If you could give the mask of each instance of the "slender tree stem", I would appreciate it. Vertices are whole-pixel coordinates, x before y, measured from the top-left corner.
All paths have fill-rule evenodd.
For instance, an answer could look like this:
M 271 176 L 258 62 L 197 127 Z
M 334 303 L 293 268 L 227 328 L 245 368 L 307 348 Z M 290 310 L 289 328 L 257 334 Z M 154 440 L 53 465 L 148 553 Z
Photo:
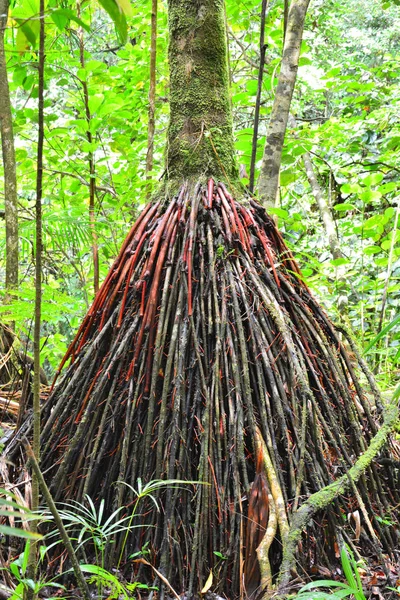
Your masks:
M 257 149 L 257 144 L 259 124 L 259 120 L 261 100 L 262 85 L 265 59 L 266 47 L 264 39 L 265 37 L 265 29 L 266 13 L 268 5 L 268 0 L 262 0 L 262 2 L 260 32 L 260 59 L 258 77 L 258 84 L 255 108 L 252 145 L 252 149 L 250 171 L 249 189 L 252 193 L 254 190 L 255 168 Z
M 26 437 L 23 441 L 36 479 L 42 490 L 43 495 L 52 514 L 57 528 L 59 532 L 70 561 L 77 580 L 78 586 L 82 594 L 83 600 L 90 600 L 90 593 L 80 567 L 74 550 L 67 532 L 55 504 L 48 487 L 45 481 L 34 452 Z
M 98 244 L 96 229 L 95 200 L 96 198 L 96 174 L 94 154 L 92 149 L 93 137 L 90 127 L 92 118 L 89 102 L 89 92 L 87 83 L 84 79 L 81 81 L 83 92 L 84 105 L 87 124 L 87 130 L 86 135 L 90 149 L 88 153 L 89 177 L 89 219 L 92 238 L 93 271 L 94 275 L 94 293 L 96 294 L 99 289 L 99 267 Z M 78 31 L 80 64 L 83 70 L 85 67 L 85 58 L 84 35 L 83 29 L 81 26 Z M 81 4 L 78 4 L 78 14 L 80 17 L 80 12 Z
M 9 4 L 8 0 L 0 0 L 0 127 L 2 146 L 2 152 L 4 172 L 5 214 L 6 236 L 6 263 L 5 286 L 7 292 L 17 288 L 18 284 L 18 215 L 16 169 L 13 128 L 10 95 L 7 74 L 5 48 L 5 34 L 7 23 Z
M 151 180 L 152 178 L 151 172 L 153 168 L 154 146 L 155 124 L 155 105 L 156 83 L 156 61 L 157 39 L 157 20 L 158 0 L 152 0 L 151 17 L 151 35 L 150 58 L 150 81 L 149 98 L 148 121 L 148 135 L 147 144 L 146 167 L 146 180 Z M 148 191 L 149 196 L 151 189 L 149 186 Z
M 285 43 L 286 33 L 288 20 L 289 4 L 289 0 L 284 0 L 284 4 L 283 23 L 283 27 L 284 31 L 283 32 L 283 46 Z
M 44 77 L 45 55 L 45 0 L 40 0 L 40 25 L 38 61 L 38 133 L 37 156 L 36 199 L 35 213 L 36 217 L 35 246 L 35 312 L 34 335 L 34 366 L 33 389 L 33 452 L 36 462 L 40 463 L 40 421 L 41 417 L 40 396 L 40 345 L 41 323 L 42 285 L 41 279 L 42 273 L 42 206 L 43 184 L 43 157 L 44 135 Z M 39 479 L 35 470 L 32 475 L 32 511 L 37 511 L 39 506 Z M 36 570 L 37 552 L 37 544 L 32 542 L 28 561 L 28 571 L 29 577 L 34 579 Z M 31 527 L 33 532 L 37 532 L 37 521 L 32 521 Z M 34 598 L 34 592 L 29 589 L 27 598 Z
M 384 289 L 381 302 L 381 306 L 380 310 L 379 321 L 377 331 L 378 335 L 381 332 L 383 324 L 385 314 L 389 283 L 391 278 L 393 261 L 394 251 L 396 240 L 396 234 L 399 220 L 400 212 L 400 199 L 398 199 L 397 207 L 395 215 L 392 237 L 389 253 L 389 256 L 387 269 Z M 379 369 L 381 355 L 377 352 L 376 359 L 376 364 L 374 368 L 374 374 L 378 373 Z

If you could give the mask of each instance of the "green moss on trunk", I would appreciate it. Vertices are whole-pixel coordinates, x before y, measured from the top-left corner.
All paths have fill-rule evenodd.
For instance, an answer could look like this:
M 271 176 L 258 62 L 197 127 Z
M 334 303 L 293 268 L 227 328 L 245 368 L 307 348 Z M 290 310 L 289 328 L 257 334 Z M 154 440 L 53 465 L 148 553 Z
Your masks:
M 168 134 L 166 162 L 167 176 L 170 181 L 185 178 L 199 179 L 210 176 L 218 178 L 234 180 L 237 176 L 234 154 L 231 108 L 230 104 L 227 50 L 223 0 L 168 0 L 169 20 L 170 104 L 170 120 Z

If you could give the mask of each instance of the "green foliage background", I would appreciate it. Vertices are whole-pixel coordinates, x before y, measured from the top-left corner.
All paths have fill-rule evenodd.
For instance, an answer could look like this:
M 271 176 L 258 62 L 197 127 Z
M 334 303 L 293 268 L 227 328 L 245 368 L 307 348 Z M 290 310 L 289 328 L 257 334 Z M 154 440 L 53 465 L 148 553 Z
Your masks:
M 345 295 L 348 300 L 347 319 L 364 348 L 399 312 L 400 284 L 400 222 L 395 226 L 400 197 L 400 93 L 400 7 L 398 1 L 364 0 L 313 0 L 308 13 L 292 110 L 298 125 L 287 132 L 280 178 L 280 206 L 274 209 L 279 225 L 302 267 L 305 279 L 333 318 L 337 318 L 338 297 Z M 96 229 L 99 241 L 101 280 L 107 271 L 133 221 L 146 202 L 145 162 L 147 145 L 150 27 L 150 0 L 106 0 L 82 2 L 79 8 L 74 2 L 49 0 L 46 9 L 45 171 L 44 186 L 43 358 L 49 374 L 56 368 L 93 297 L 93 269 L 88 208 L 89 186 L 88 152 L 94 154 L 96 166 Z M 31 336 L 34 295 L 33 279 L 35 172 L 37 128 L 37 66 L 38 0 L 17 0 L 11 8 L 7 41 L 8 70 L 14 114 L 20 218 L 20 289 L 11 306 L 0 307 L 0 318 L 5 319 L 9 310 L 22 337 Z M 259 53 L 260 1 L 226 0 L 236 147 L 245 185 L 249 169 Z M 279 68 L 283 41 L 283 0 L 270 1 L 266 28 L 267 55 L 263 84 L 258 161 L 259 168 Z M 167 27 L 166 2 L 159 2 L 154 187 L 162 174 L 168 111 Z M 307 150 L 310 154 L 321 185 L 332 209 L 345 259 L 332 260 L 321 219 L 305 173 L 302 156 Z M 400 328 L 398 322 L 369 354 L 384 385 L 391 385 L 396 377 L 400 356 Z M 0 279 L 4 285 L 5 230 L 0 228 Z M 80 68 L 78 29 L 84 29 L 85 69 Z M 82 82 L 87 82 L 91 117 L 89 125 L 85 113 Z M 86 140 L 88 126 L 94 139 L 92 145 Z M 0 177 L 0 211 L 4 201 Z

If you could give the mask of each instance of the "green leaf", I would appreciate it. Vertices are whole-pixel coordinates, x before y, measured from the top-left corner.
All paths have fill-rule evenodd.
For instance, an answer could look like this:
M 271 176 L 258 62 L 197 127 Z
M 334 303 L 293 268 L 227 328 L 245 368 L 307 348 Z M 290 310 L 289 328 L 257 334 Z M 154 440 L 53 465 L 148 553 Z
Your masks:
M 89 107 L 91 114 L 97 113 L 98 110 L 104 101 L 104 95 L 102 94 L 98 94 L 96 95 L 92 95 L 89 100 Z
M 353 593 L 356 599 L 357 600 L 366 600 L 362 590 L 362 586 L 356 563 L 352 554 L 348 554 L 349 550 L 344 545 L 341 551 L 341 560 L 344 573 L 349 586 L 353 588 Z
M 355 205 L 348 203 L 338 203 L 340 204 L 336 204 L 333 208 L 337 211 L 345 211 L 354 210 L 356 209 Z
M 115 0 L 99 0 L 100 5 L 101 5 L 111 18 L 114 24 L 118 37 L 122 44 L 125 44 L 127 41 L 127 23 L 125 14 Z
M 280 174 L 280 182 L 281 186 L 285 187 L 292 183 L 293 183 L 297 180 L 297 176 L 296 173 L 291 170 L 282 170 Z
M 376 345 L 384 336 L 400 322 L 400 312 L 388 325 L 384 327 L 374 339 L 369 343 L 367 347 L 364 351 L 364 355 L 368 353 L 372 347 Z
M 344 194 L 356 193 L 360 193 L 362 188 L 357 184 L 350 184 L 346 183 L 341 186 L 341 192 L 346 193 Z
M 376 246 L 372 245 L 373 246 L 368 246 L 363 249 L 364 254 L 368 256 L 378 254 L 382 252 L 382 248 L 380 246 Z
M 250 137 L 246 138 L 244 135 L 241 140 L 240 138 L 236 143 L 235 141 L 235 146 L 236 150 L 249 154 L 251 153 L 252 145 Z
M 386 257 L 379 257 L 381 258 L 376 258 L 374 261 L 377 266 L 382 267 L 386 267 L 388 264 L 388 258 Z
M 253 96 L 257 94 L 258 84 L 257 80 L 250 80 L 246 82 L 246 88 L 249 93 L 249 94 Z
M 5 525 L 0 525 L 0 534 L 27 539 L 33 539 L 38 540 L 43 538 L 43 536 L 39 534 L 33 533 L 29 531 Z
M 57 27 L 61 32 L 68 25 L 70 21 L 74 22 L 84 29 L 85 31 L 90 32 L 90 27 L 79 18 L 76 15 L 72 10 L 68 9 L 60 8 L 61 9 L 56 9 L 51 12 L 50 16 Z
M 381 173 L 372 173 L 366 177 L 362 180 L 363 185 L 367 187 L 379 184 L 383 179 L 383 174 Z
M 382 195 L 379 191 L 375 191 L 370 189 L 365 191 L 360 194 L 360 198 L 363 202 L 367 203 L 375 201 L 380 199 Z
M 87 76 L 87 72 L 86 69 L 82 68 L 79 68 L 77 71 L 77 77 L 82 81 L 86 81 Z
M 36 46 L 37 34 L 38 36 L 37 26 L 32 25 L 32 26 L 28 23 L 24 23 L 20 22 L 19 28 L 17 33 L 16 44 L 18 52 L 23 52 L 30 48 L 35 48 Z
M 399 185 L 395 182 L 388 182 L 379 186 L 378 191 L 383 194 L 386 194 L 397 189 L 397 185 Z
M 336 78 L 340 73 L 342 69 L 342 67 L 335 67 L 326 72 L 324 79 L 331 78 Z
M 25 66 L 18 66 L 14 68 L 13 78 L 13 82 L 17 85 L 22 85 L 27 75 L 27 70 Z
M 311 58 L 307 56 L 304 56 L 299 58 L 299 66 L 303 66 L 312 64 L 312 60 Z
M 117 0 L 117 4 L 118 4 L 122 12 L 127 16 L 132 16 L 133 12 L 132 7 L 130 0 Z
M 278 208 L 269 208 L 268 210 L 269 214 L 276 215 L 279 217 L 284 220 L 288 218 L 289 214 L 287 210 L 280 208 L 276 207 Z
M 335 266 L 339 266 L 347 264 L 349 264 L 350 260 L 343 257 L 339 257 L 341 258 L 333 259 L 330 262 L 331 265 Z

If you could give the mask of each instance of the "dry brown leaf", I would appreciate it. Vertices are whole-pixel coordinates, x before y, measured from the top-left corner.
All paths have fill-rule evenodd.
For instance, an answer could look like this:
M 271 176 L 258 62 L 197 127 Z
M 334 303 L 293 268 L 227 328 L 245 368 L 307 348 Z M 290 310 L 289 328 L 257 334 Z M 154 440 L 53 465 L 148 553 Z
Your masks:
M 200 593 L 202 594 L 206 594 L 208 592 L 212 585 L 213 581 L 213 574 L 211 569 L 210 572 L 206 582 Z
M 355 526 L 355 541 L 358 542 L 360 537 L 361 531 L 361 519 L 359 510 L 355 510 L 354 512 L 350 513 L 348 513 L 347 518 L 349 522 L 352 518 L 354 520 Z

